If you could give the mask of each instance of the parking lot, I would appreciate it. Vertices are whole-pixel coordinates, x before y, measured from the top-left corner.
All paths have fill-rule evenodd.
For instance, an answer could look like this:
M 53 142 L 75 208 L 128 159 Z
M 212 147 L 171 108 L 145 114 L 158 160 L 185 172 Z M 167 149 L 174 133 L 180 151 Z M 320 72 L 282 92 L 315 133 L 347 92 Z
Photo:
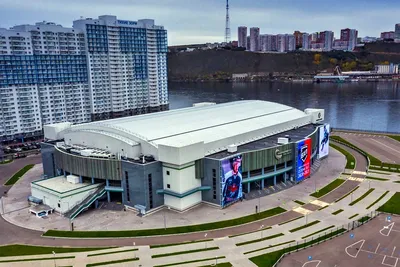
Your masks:
M 393 267 L 400 267 L 399 258 L 400 260 L 400 217 L 396 216 L 389 216 L 385 214 L 380 214 L 379 216 L 362 226 L 331 240 L 316 246 L 305 249 L 287 256 L 277 265 L 280 267 L 371 267 L 382 267 L 386 266 Z

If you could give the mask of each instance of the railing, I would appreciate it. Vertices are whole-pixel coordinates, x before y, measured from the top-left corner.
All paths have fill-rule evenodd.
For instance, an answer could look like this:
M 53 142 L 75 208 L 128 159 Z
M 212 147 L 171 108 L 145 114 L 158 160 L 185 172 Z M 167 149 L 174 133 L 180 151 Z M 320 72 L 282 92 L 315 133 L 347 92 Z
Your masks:
M 358 129 L 340 128 L 335 127 L 334 126 L 333 131 L 343 131 L 354 132 L 367 133 L 371 133 L 388 134 L 400 134 L 399 132 L 391 131 L 380 131 L 369 129 L 361 130 L 363 129 Z
M 88 197 L 78 205 L 75 207 L 77 207 L 74 211 L 74 208 L 69 215 L 68 213 L 69 216 L 66 217 L 69 217 L 71 221 L 72 220 L 81 213 L 84 209 L 89 207 L 92 203 L 104 195 L 106 192 L 104 188 L 99 188 L 93 195 Z
M 289 246 L 282 249 L 284 253 L 281 256 L 273 266 L 273 267 L 277 267 L 284 257 L 294 252 L 308 248 L 319 244 L 326 241 L 330 240 L 335 237 L 342 235 L 363 225 L 379 215 L 381 213 L 377 211 L 372 211 L 359 219 L 348 223 L 341 226 L 337 226 L 336 228 L 332 228 L 329 230 L 317 235 L 313 235 L 312 237 L 303 239 L 302 241 L 292 242 Z M 324 237 L 329 235 L 329 237 L 325 238 Z M 343 230 L 339 232 L 342 228 Z M 333 233 L 337 233 L 333 235 Z M 318 240 L 315 242 L 313 241 Z

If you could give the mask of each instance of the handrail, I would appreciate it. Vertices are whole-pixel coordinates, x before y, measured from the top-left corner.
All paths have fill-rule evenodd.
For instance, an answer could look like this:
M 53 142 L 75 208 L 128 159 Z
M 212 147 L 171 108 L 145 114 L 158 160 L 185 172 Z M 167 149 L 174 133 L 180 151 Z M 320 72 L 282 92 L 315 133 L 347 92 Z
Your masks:
M 70 215 L 70 220 L 73 220 L 83 209 L 88 207 L 89 206 L 97 199 L 103 196 L 106 192 L 104 188 L 102 188 L 99 192 L 95 193 L 89 200 L 86 199 L 83 201 L 78 205 L 76 206 L 79 208 Z

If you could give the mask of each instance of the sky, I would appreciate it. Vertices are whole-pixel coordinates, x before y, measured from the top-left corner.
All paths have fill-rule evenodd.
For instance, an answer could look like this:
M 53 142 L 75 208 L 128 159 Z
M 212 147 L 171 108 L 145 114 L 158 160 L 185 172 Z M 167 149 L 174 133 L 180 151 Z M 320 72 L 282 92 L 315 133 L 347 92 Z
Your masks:
M 81 17 L 87 17 L 96 18 L 100 15 L 116 15 L 119 19 L 128 20 L 136 20 L 144 18 L 154 19 L 157 25 L 163 25 L 168 31 L 169 45 L 189 44 L 224 41 L 225 23 L 225 10 L 226 0 L 83 0 L 0 0 L 0 28 L 7 28 L 21 24 L 33 24 L 39 21 L 50 21 L 68 27 L 72 27 L 72 21 Z M 340 29 L 348 27 L 358 29 L 360 37 L 369 36 L 379 37 L 382 31 L 393 31 L 395 23 L 400 23 L 400 0 L 230 0 L 230 16 L 232 40 L 237 40 L 237 26 L 259 27 L 262 34 L 292 33 L 296 30 L 312 33 L 318 31 L 330 30 L 334 31 L 336 37 L 340 37 Z

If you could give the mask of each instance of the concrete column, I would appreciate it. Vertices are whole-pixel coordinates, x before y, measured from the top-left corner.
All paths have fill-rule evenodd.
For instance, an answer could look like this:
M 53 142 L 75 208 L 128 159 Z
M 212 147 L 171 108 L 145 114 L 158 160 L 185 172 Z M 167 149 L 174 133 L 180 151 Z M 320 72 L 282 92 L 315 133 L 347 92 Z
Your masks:
M 98 206 L 99 203 L 97 199 L 95 202 L 95 207 L 97 210 Z
M 64 169 L 63 171 L 63 175 L 65 178 L 67 174 L 66 173 Z
M 122 198 L 122 203 L 126 202 L 125 201 L 125 199 L 124 192 L 121 192 Z
M 264 189 L 264 179 L 262 179 L 261 182 L 261 188 Z
M 247 193 L 250 193 L 250 183 L 251 182 L 247 183 Z
M 94 177 L 92 177 L 91 180 L 92 180 L 92 184 L 96 183 L 94 181 Z
M 110 199 L 110 193 L 111 192 L 107 191 L 107 201 L 110 202 L 111 202 Z M 106 186 L 109 186 L 109 181 L 110 180 L 106 179 Z
M 82 176 L 79 176 L 79 182 L 82 183 L 83 183 L 83 179 Z
M 284 176 L 284 183 L 286 183 L 287 178 L 287 174 L 285 171 Z M 284 165 L 286 169 L 287 167 L 287 163 L 285 160 L 285 165 Z
M 276 174 L 274 177 L 274 186 L 276 186 Z M 274 172 L 278 171 L 277 170 L 276 165 L 274 165 Z

